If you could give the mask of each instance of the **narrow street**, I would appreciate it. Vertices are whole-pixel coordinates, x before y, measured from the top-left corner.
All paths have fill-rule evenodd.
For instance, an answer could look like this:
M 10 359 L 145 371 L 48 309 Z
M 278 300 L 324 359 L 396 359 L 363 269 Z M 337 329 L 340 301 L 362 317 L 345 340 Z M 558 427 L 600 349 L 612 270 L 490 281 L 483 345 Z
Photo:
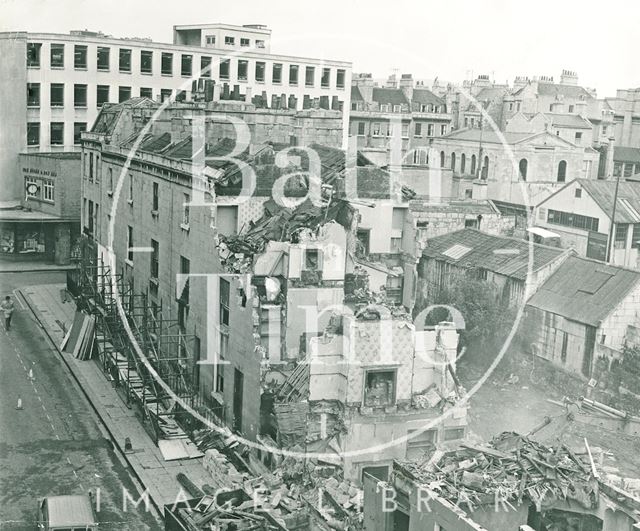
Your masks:
M 0 471 L 0 529 L 34 529 L 38 498 L 50 495 L 79 494 L 100 489 L 100 510 L 98 514 L 101 529 L 118 530 L 162 529 L 154 514 L 145 512 L 144 503 L 123 513 L 123 488 L 137 501 L 139 492 L 123 463 L 104 434 L 92 409 L 38 323 L 12 291 L 26 285 L 64 281 L 64 273 L 4 273 L 0 275 L 0 293 L 13 295 L 16 306 L 11 330 L 0 327 L 1 354 L 0 359 Z M 17 409 L 19 399 L 23 409 Z

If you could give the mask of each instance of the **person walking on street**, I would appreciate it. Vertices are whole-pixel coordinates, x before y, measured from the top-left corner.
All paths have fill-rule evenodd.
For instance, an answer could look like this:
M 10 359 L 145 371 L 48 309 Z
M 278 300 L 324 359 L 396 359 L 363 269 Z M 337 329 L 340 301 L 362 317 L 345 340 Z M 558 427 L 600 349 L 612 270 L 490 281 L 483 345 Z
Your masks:
M 0 303 L 0 307 L 2 310 L 5 320 L 5 326 L 6 330 L 10 330 L 11 321 L 13 313 L 15 309 L 14 303 L 9 295 L 7 295 L 2 303 Z

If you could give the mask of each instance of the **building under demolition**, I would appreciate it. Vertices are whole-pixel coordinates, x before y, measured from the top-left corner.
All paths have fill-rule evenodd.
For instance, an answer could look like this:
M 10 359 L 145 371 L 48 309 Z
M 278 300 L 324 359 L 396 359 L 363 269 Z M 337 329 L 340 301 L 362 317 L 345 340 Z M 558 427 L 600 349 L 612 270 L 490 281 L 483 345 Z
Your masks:
M 427 462 L 395 462 L 388 482 L 382 482 L 370 474 L 364 480 L 364 528 L 368 531 L 434 529 L 438 531 L 630 531 L 638 529 L 640 500 L 602 479 L 588 443 L 582 448 L 571 448 L 566 445 L 548 447 L 516 433 L 504 433 L 497 436 L 488 444 L 480 446 L 465 444 L 458 450 L 446 453 L 438 452 Z
M 105 371 L 139 415 L 168 459 L 204 457 L 210 471 L 217 470 L 215 450 L 237 469 L 222 483 L 237 490 L 250 478 L 278 476 L 300 504 L 300 488 L 336 483 L 331 495 L 340 511 L 357 509 L 357 489 L 365 471 L 386 478 L 394 459 L 417 456 L 465 437 L 466 406 L 457 403 L 465 395 L 455 375 L 457 332 L 449 323 L 429 330 L 417 330 L 402 303 L 402 281 L 405 255 L 415 264 L 415 252 L 362 253 L 358 229 L 361 209 L 382 209 L 382 200 L 408 208 L 416 193 L 357 152 L 349 169 L 348 155 L 339 149 L 340 114 L 325 110 L 260 109 L 241 102 L 223 104 L 181 104 L 158 111 L 158 104 L 142 98 L 103 108 L 92 131 L 83 136 L 83 257 L 78 270 L 69 275 L 70 288 L 91 320 L 79 319 L 73 348 L 83 358 L 97 356 Z M 221 112 L 244 119 L 252 139 L 243 150 L 234 151 L 240 140 Z M 357 197 L 349 197 L 345 174 L 355 172 Z M 318 173 L 313 172 L 314 156 L 319 158 Z M 253 186 L 247 188 L 247 173 L 251 172 Z

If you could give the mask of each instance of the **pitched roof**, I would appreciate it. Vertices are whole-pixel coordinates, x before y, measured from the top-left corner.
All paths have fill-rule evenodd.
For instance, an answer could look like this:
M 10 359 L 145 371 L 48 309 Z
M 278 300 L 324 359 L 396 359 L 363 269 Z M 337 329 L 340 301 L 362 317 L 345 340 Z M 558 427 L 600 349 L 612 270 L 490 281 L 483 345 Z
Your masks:
M 583 97 L 586 99 L 592 99 L 593 97 L 585 88 L 577 85 L 570 85 L 541 82 L 537 82 L 537 95 L 554 96 L 561 96 L 571 98 L 578 98 Z M 513 94 L 518 95 L 531 85 L 525 85 Z
M 640 148 L 620 146 L 614 146 L 614 161 L 633 162 L 640 162 Z
M 568 319 L 593 326 L 598 326 L 618 305 L 640 281 L 640 272 L 613 266 L 593 260 L 571 256 L 542 284 L 528 302 L 529 306 L 560 315 Z
M 583 87 L 576 85 L 570 85 L 550 83 L 538 82 L 537 89 L 538 95 L 555 96 L 561 95 L 570 98 L 578 98 L 582 96 L 586 98 L 592 98 L 593 96 Z
M 352 102 L 357 101 L 364 101 L 364 99 L 357 85 L 352 85 L 351 88 L 351 98 Z
M 559 127 L 567 127 L 574 128 L 591 129 L 593 125 L 589 121 L 582 117 L 578 115 L 572 114 L 556 114 L 546 113 L 545 116 L 550 119 L 553 125 Z
M 482 135 L 482 143 L 493 143 L 502 144 L 502 140 L 495 131 L 490 131 L 473 128 L 474 129 L 460 129 L 449 134 L 441 138 L 464 140 L 479 142 Z M 515 144 L 527 138 L 535 136 L 536 133 L 527 132 L 523 133 L 503 132 L 502 134 L 508 144 Z
M 125 108 L 134 107 L 157 107 L 160 105 L 149 98 L 141 97 L 136 97 L 117 104 L 104 103 L 91 129 L 91 133 L 106 134 L 112 134 L 114 130 L 119 117 Z
M 423 251 L 423 257 L 445 261 L 463 268 L 480 268 L 500 274 L 522 280 L 527 278 L 530 251 L 534 253 L 532 269 L 535 272 L 558 259 L 568 251 L 562 249 L 535 244 L 520 239 L 496 236 L 485 233 L 476 229 L 466 228 L 459 231 L 429 239 L 426 247 Z
M 423 88 L 417 88 L 413 90 L 412 102 L 422 104 L 428 104 L 439 105 L 444 104 L 444 100 L 436 95 L 431 91 L 427 89 Z
M 408 100 L 407 100 L 403 91 L 399 89 L 391 88 L 382 88 L 374 87 L 372 93 L 372 100 L 380 104 L 384 104 L 399 105 L 408 104 Z
M 615 218 L 615 223 L 640 223 L 640 182 L 632 181 L 625 181 L 621 180 L 619 184 Z M 616 181 L 610 180 L 576 179 L 577 181 L 587 192 L 609 217 L 613 210 L 613 201 L 615 194 Z
M 507 87 L 486 87 L 481 90 L 474 98 L 478 101 L 485 101 L 503 97 L 507 92 Z
M 475 200 L 455 200 L 441 204 L 432 203 L 421 200 L 413 200 L 409 202 L 409 209 L 415 213 L 453 213 L 474 215 L 481 214 L 499 214 L 499 210 L 493 204 L 490 200 L 481 201 Z

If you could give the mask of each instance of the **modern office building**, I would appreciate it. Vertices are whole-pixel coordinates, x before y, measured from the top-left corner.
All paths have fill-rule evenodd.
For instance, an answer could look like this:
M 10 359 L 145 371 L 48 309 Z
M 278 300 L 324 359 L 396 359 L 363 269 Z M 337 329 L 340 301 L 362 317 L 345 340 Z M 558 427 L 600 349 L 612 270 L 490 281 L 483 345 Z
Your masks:
M 266 106 L 295 106 L 297 110 L 317 107 L 335 110 L 350 109 L 351 64 L 347 62 L 279 55 L 271 52 L 271 31 L 260 25 L 234 26 L 219 24 L 174 26 L 172 44 L 136 38 L 115 38 L 98 32 L 74 31 L 68 34 L 13 32 L 0 33 L 0 86 L 3 97 L 0 102 L 0 119 L 4 130 L 11 133 L 0 136 L 0 174 L 3 184 L 0 194 L 0 206 L 15 206 L 24 194 L 24 182 L 18 166 L 19 153 L 78 151 L 82 132 L 90 129 L 104 102 L 116 103 L 140 96 L 160 101 L 171 97 L 188 101 L 193 97 L 193 80 L 199 89 L 206 85 L 210 100 L 215 98 L 213 93 L 252 102 L 257 96 Z M 344 113 L 345 140 L 348 127 L 348 113 Z

